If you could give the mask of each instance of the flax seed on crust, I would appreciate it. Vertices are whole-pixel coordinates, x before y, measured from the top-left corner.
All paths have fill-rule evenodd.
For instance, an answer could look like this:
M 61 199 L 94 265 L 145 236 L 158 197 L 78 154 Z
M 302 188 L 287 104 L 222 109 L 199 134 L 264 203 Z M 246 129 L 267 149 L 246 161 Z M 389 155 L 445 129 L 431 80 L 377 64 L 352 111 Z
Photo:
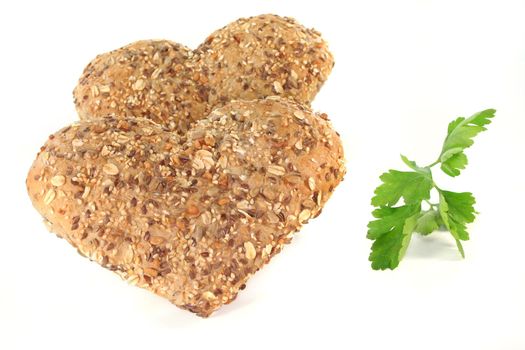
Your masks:
M 235 101 L 217 109 L 193 126 L 184 140 L 167 128 L 143 118 L 109 118 L 83 120 L 53 134 L 42 148 L 28 174 L 27 185 L 30 198 L 53 232 L 67 240 L 83 255 L 120 275 L 131 284 L 147 289 L 200 316 L 208 316 L 221 306 L 232 301 L 244 287 L 249 277 L 270 261 L 308 220 L 317 216 L 344 174 L 343 150 L 339 137 L 325 118 L 294 102 L 276 97 L 261 100 Z M 72 146 L 74 138 L 83 142 L 81 146 Z M 299 119 L 294 116 L 299 110 L 305 118 Z M 300 139 L 303 145 L 300 150 L 295 146 Z
M 130 116 L 147 118 L 178 132 L 183 135 L 194 122 L 205 117 L 215 108 L 235 99 L 249 100 L 274 95 L 292 98 L 303 104 L 309 104 L 329 75 L 334 62 L 325 42 L 317 31 L 305 28 L 293 19 L 274 15 L 263 15 L 240 19 L 214 32 L 194 51 L 182 45 L 166 40 L 146 40 L 136 42 L 119 49 L 97 56 L 85 69 L 73 93 L 77 110 L 81 120 L 109 116 L 123 117 Z

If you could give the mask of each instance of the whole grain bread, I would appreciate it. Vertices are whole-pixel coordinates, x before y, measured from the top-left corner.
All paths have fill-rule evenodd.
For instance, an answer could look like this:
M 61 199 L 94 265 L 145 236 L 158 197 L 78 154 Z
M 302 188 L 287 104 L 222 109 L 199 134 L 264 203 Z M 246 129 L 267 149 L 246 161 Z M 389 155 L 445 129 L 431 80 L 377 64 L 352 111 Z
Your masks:
M 250 100 L 275 95 L 292 98 L 300 103 L 309 104 L 327 78 L 334 64 L 333 58 L 325 42 L 317 31 L 305 28 L 293 19 L 274 15 L 261 15 L 254 17 L 239 19 L 212 33 L 195 51 L 169 40 L 148 40 L 136 42 L 114 51 L 97 56 L 85 69 L 73 93 L 78 114 L 82 120 L 108 116 L 125 117 L 129 116 L 146 118 L 184 134 L 196 120 L 204 118 L 214 109 L 236 99 Z
M 51 230 L 77 248 L 79 253 L 113 271 L 132 284 L 147 289 L 200 316 L 207 316 L 224 304 L 231 302 L 244 287 L 248 279 L 275 255 L 301 226 L 318 215 L 345 172 L 341 141 L 324 114 L 315 114 L 309 108 L 286 99 L 271 97 L 263 100 L 234 101 L 214 110 L 208 117 L 197 122 L 184 138 L 147 119 L 130 117 L 86 118 L 51 135 L 39 153 L 27 176 L 27 188 L 34 206 L 45 219 Z

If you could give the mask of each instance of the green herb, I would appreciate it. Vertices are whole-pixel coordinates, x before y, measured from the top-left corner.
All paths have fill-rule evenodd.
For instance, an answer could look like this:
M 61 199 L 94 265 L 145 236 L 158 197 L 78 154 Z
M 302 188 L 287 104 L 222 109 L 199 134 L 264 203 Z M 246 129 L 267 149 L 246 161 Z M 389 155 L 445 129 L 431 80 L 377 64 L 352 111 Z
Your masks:
M 439 229 L 444 229 L 449 231 L 455 240 L 460 253 L 464 258 L 464 252 L 461 242 L 469 239 L 469 235 L 466 229 L 466 224 L 473 222 L 477 213 L 474 208 L 475 200 L 472 193 L 466 192 L 459 193 L 444 190 L 437 186 L 432 177 L 432 168 L 439 164 L 442 171 L 452 177 L 458 176 L 468 163 L 464 150 L 473 145 L 473 137 L 479 133 L 486 130 L 485 125 L 490 124 L 496 110 L 488 109 L 467 118 L 460 117 L 449 124 L 447 136 L 438 159 L 433 163 L 424 167 L 420 167 L 413 161 L 402 155 L 401 159 L 412 171 L 391 170 L 379 176 L 382 183 L 375 191 L 371 203 L 376 208 L 372 214 L 376 219 L 369 223 L 367 238 L 374 240 L 369 258 L 372 263 L 372 268 L 376 270 L 393 269 L 398 266 L 407 249 L 414 231 L 425 236 Z M 439 194 L 439 203 L 432 203 L 430 200 L 433 189 Z M 423 205 L 429 208 L 423 210 Z

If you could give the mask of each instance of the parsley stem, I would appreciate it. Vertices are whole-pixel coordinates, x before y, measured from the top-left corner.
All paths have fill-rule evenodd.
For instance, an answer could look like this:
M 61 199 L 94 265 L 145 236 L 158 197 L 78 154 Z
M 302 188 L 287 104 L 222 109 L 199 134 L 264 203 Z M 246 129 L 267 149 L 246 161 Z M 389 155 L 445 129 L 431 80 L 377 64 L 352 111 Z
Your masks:
M 439 163 L 440 163 L 440 159 L 437 160 L 431 164 L 426 167 L 427 168 L 431 168 Z
M 428 204 L 429 204 L 432 209 L 434 209 L 438 207 L 438 204 L 436 203 L 432 203 L 428 200 L 423 200 Z

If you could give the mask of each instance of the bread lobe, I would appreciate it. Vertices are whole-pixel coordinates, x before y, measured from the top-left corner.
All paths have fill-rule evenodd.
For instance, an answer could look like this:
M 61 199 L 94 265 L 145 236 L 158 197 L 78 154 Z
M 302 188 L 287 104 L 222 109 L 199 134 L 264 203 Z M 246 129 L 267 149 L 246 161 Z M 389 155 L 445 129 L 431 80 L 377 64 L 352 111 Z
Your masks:
M 309 104 L 327 78 L 334 64 L 333 58 L 320 34 L 314 30 L 305 28 L 293 19 L 274 15 L 263 15 L 255 17 L 242 18 L 214 32 L 194 51 L 182 45 L 166 40 L 146 40 L 136 42 L 119 49 L 97 56 L 85 69 L 73 93 L 76 107 L 81 120 L 109 116 L 123 117 L 130 116 L 147 118 L 178 132 L 182 135 L 198 120 L 206 117 L 213 109 L 224 105 L 232 100 L 241 99 L 250 100 L 275 95 L 292 98 L 300 103 Z
M 57 235 L 66 239 L 82 254 L 115 272 L 130 283 L 147 289 L 169 300 L 178 306 L 204 317 L 233 300 L 251 275 L 261 268 L 291 240 L 293 233 L 311 218 L 316 217 L 344 174 L 343 150 L 338 136 L 323 115 L 314 114 L 307 108 L 281 98 L 269 98 L 264 100 L 236 101 L 215 110 L 206 118 L 197 122 L 184 139 L 165 128 L 143 118 L 106 118 L 80 121 L 53 134 L 42 148 L 28 174 L 27 187 L 33 204 Z

